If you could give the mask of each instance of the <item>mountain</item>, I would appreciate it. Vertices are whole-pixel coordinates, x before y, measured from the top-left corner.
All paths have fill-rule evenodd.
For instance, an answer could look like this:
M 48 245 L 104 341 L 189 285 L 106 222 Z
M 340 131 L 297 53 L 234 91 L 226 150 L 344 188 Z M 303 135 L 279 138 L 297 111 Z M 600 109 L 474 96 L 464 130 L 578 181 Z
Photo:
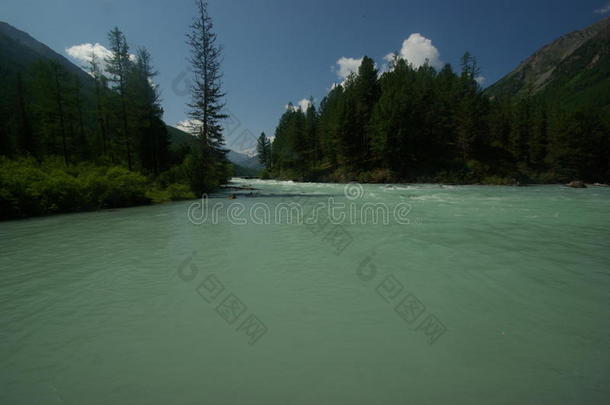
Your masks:
M 226 156 L 230 162 L 237 166 L 238 171 L 245 172 L 248 173 L 242 175 L 254 175 L 263 168 L 263 166 L 258 159 L 257 155 L 252 156 L 246 153 L 242 153 L 231 150 L 230 149 Z M 191 135 L 177 128 L 167 125 L 166 124 L 170 138 L 170 142 L 174 148 L 178 148 L 183 145 L 196 146 L 197 139 Z
M 529 92 L 570 107 L 586 105 L 592 105 L 604 107 L 610 106 L 610 16 L 582 30 L 572 32 L 561 37 L 550 44 L 545 46 L 521 63 L 515 70 L 485 90 L 486 94 L 492 97 L 511 96 L 522 96 Z
M 168 131 L 170 143 L 174 146 L 178 147 L 184 145 L 191 146 L 195 146 L 197 143 L 197 139 L 193 136 L 177 128 L 173 127 L 169 125 L 165 125 Z
M 0 21 L 0 66 L 14 72 L 25 69 L 38 60 L 52 60 L 57 62 L 69 72 L 80 78 L 84 85 L 92 85 L 92 79 L 87 73 L 63 56 L 57 53 L 44 44 L 38 41 L 25 32 L 21 31 L 7 23 Z
M 230 150 L 229 151 L 226 156 L 229 161 L 235 165 L 235 175 L 240 176 L 258 176 L 263 168 L 263 166 L 259 161 L 257 156 L 251 156 L 245 153 L 241 153 Z M 166 126 L 170 137 L 170 141 L 173 150 L 177 151 L 184 145 L 196 147 L 196 138 L 189 134 L 177 128 L 167 125 Z
M 239 166 L 249 169 L 253 169 L 258 170 L 263 169 L 263 166 L 258 159 L 258 155 L 252 156 L 247 155 L 249 154 L 241 153 L 230 150 L 227 155 L 227 159 L 233 163 Z

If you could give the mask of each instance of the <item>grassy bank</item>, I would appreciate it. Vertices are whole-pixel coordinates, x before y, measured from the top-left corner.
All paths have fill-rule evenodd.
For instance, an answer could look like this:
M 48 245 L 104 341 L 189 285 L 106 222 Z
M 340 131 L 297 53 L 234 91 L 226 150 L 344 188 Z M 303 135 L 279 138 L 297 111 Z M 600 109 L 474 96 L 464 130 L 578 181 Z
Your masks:
M 2 220 L 61 213 L 133 206 L 167 201 L 196 198 L 186 184 L 168 181 L 175 175 L 153 179 L 119 166 L 103 166 L 86 163 L 66 167 L 60 159 L 50 159 L 40 162 L 30 158 L 21 158 L 13 161 L 0 156 L 0 216 Z

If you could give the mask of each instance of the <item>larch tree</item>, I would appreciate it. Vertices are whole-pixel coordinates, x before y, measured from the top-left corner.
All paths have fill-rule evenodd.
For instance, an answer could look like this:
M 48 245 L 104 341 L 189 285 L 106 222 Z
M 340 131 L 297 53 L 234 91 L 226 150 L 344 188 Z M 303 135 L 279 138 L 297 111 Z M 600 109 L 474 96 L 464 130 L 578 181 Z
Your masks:
M 128 76 L 132 62 L 130 61 L 129 48 L 124 34 L 116 27 L 108 33 L 111 55 L 105 59 L 106 65 L 106 69 L 110 76 L 109 80 L 114 84 L 114 89 L 118 94 L 120 101 L 120 114 L 122 126 L 123 137 L 129 170 L 132 170 L 132 149 L 128 122 L 127 99 L 127 82 Z
M 132 66 L 128 89 L 131 101 L 133 122 L 136 129 L 139 161 L 144 172 L 158 174 L 166 167 L 169 150 L 169 142 L 166 128 L 162 120 L 163 110 L 157 86 L 153 80 L 157 73 L 152 66 L 150 51 L 142 47 L 137 50 L 135 62 Z
M 107 80 L 100 65 L 99 60 L 95 53 L 91 52 L 88 70 L 94 81 L 95 85 L 94 93 L 95 99 L 95 114 L 99 129 L 101 149 L 103 156 L 107 156 L 109 151 L 107 105 Z

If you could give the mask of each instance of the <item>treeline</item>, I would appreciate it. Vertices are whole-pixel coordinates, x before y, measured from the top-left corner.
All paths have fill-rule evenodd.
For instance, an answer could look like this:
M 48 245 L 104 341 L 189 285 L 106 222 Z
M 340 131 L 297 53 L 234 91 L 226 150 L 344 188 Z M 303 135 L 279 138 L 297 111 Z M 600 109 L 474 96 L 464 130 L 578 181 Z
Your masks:
M 30 156 L 42 161 L 49 156 L 60 156 L 67 166 L 84 161 L 94 160 L 104 164 L 124 165 L 130 170 L 156 175 L 169 168 L 171 162 L 169 138 L 162 116 L 159 93 L 152 80 L 156 74 L 152 68 L 150 53 L 144 48 L 138 48 L 135 55 L 131 55 L 125 35 L 116 27 L 108 34 L 111 56 L 101 61 L 93 53 L 87 70 L 90 76 L 88 80 L 71 73 L 58 61 L 46 59 L 38 60 L 24 71 L 8 72 L 0 76 L 4 96 L 0 102 L 0 126 L 3 136 L 0 153 L 5 156 Z
M 179 147 L 172 147 L 167 127 L 162 119 L 163 113 L 158 87 L 153 83 L 157 72 L 153 69 L 150 52 L 145 48 L 138 48 L 133 55 L 124 34 L 117 27 L 108 34 L 110 55 L 102 60 L 92 54 L 87 69 L 88 75 L 77 76 L 56 60 L 40 59 L 21 71 L 8 63 L 0 63 L 0 166 L 5 173 L 0 177 L 0 205 L 3 211 L 0 217 L 7 218 L 94 208 L 125 206 L 169 199 L 192 198 L 216 187 L 229 178 L 232 168 L 222 153 L 210 154 L 206 141 L 182 143 Z M 102 176 L 98 183 L 88 180 L 92 172 Z M 39 205 L 27 199 L 39 200 Z
M 317 108 L 313 103 L 304 111 L 290 104 L 277 126 L 267 172 L 269 176 L 302 180 L 384 182 L 390 181 L 507 184 L 530 182 L 546 183 L 579 179 L 592 182 L 608 182 L 610 178 L 610 123 L 608 109 L 586 108 L 576 111 L 563 110 L 551 101 L 531 95 L 517 99 L 491 99 L 485 95 L 477 81 L 479 69 L 473 56 L 467 53 L 462 59 L 462 69 L 458 75 L 449 64 L 439 71 L 428 65 L 415 68 L 402 59 L 394 58 L 387 71 L 380 75 L 372 59 L 364 57 L 359 70 L 329 92 Z

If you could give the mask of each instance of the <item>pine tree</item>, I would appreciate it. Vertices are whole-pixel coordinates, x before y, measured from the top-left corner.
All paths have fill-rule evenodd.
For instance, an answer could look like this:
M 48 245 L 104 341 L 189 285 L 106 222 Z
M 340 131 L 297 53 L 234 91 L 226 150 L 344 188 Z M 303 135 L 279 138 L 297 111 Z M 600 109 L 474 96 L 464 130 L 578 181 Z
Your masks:
M 529 144 L 529 161 L 533 168 L 539 171 L 544 170 L 544 162 L 547 154 L 548 134 L 548 119 L 547 108 L 544 103 L 537 103 L 534 108 L 532 123 L 532 136 Z
M 192 128 L 193 134 L 199 138 L 201 146 L 199 156 L 194 159 L 201 161 L 194 164 L 196 172 L 191 183 L 194 192 L 201 193 L 209 187 L 205 179 L 210 179 L 218 175 L 222 177 L 223 166 L 226 166 L 225 157 L 224 140 L 222 132 L 221 120 L 226 119 L 227 115 L 223 113 L 224 104 L 222 100 L 225 95 L 222 90 L 221 54 L 222 48 L 216 44 L 217 37 L 213 29 L 213 21 L 209 14 L 207 1 L 201 0 L 196 0 L 197 12 L 190 27 L 191 31 L 187 35 L 187 43 L 191 49 L 191 55 L 189 61 L 193 70 L 194 80 L 191 89 L 191 101 L 188 105 L 190 109 L 189 114 L 193 124 Z
M 34 129 L 41 141 L 41 154 L 58 155 L 62 156 L 65 165 L 69 165 L 73 135 L 70 129 L 71 121 L 69 104 L 72 93 L 69 74 L 57 61 L 46 61 L 40 60 L 31 67 L 32 78 L 32 94 L 34 117 Z
M 270 167 L 271 159 L 271 143 L 264 132 L 262 132 L 257 141 L 257 152 L 259 160 L 261 164 L 268 168 Z
M 30 115 L 26 105 L 26 92 L 21 73 L 19 71 L 16 78 L 16 110 L 18 115 L 17 126 L 17 143 L 18 151 L 22 154 L 36 156 L 37 154 L 37 147 L 36 140 L 34 137 L 30 120 Z
M 343 136 L 340 143 L 339 155 L 343 164 L 355 171 L 369 168 L 371 163 L 370 144 L 370 136 L 368 127 L 372 112 L 380 94 L 375 63 L 371 58 L 364 56 L 357 74 L 347 81 L 345 92 L 346 99 Z
M 15 90 L 13 84 L 13 78 L 8 69 L 6 69 L 2 66 L 0 66 L 0 94 L 4 94 L 4 97 L 0 97 L 0 156 L 5 156 L 10 157 L 14 155 L 16 151 L 12 131 L 11 129 L 15 115 L 15 112 L 13 108 Z
M 370 124 L 371 146 L 373 153 L 373 160 L 378 167 L 388 168 L 400 176 L 406 176 L 411 158 L 414 121 L 412 115 L 413 94 L 411 87 L 413 70 L 403 59 L 393 61 L 391 70 L 383 75 L 380 81 L 381 91 L 381 96 L 373 111 Z
M 110 153 L 109 136 L 109 125 L 107 100 L 108 98 L 108 80 L 103 73 L 96 55 L 92 51 L 90 58 L 88 70 L 90 75 L 93 77 L 95 85 L 94 93 L 95 97 L 95 110 L 96 120 L 98 124 L 100 137 L 101 150 L 102 156 L 106 156 Z
M 220 121 L 228 116 L 222 112 L 225 104 L 222 100 L 225 95 L 222 91 L 222 74 L 220 67 L 222 48 L 216 44 L 217 37 L 213 29 L 213 22 L 208 13 L 208 5 L 206 0 L 196 0 L 198 10 L 191 26 L 191 31 L 187 36 L 191 51 L 190 61 L 194 74 L 194 83 L 191 90 L 192 102 L 188 105 L 191 109 L 188 115 L 198 123 L 194 128 L 196 134 L 213 150 L 220 152 L 224 143 Z
M 339 139 L 342 139 L 345 101 L 343 86 L 339 85 L 333 88 L 320 104 L 320 107 L 317 132 L 318 136 L 321 154 L 321 168 L 331 171 L 336 170 L 338 165 L 338 150 Z
M 307 178 L 310 177 L 316 169 L 319 164 L 319 150 L 318 127 L 318 114 L 314 104 L 313 98 L 311 96 L 305 114 L 305 123 L 304 132 L 306 147 L 306 152 L 305 157 L 308 174 Z
M 153 81 L 154 77 L 158 74 L 153 68 L 149 51 L 145 48 L 138 48 L 136 58 L 136 62 L 132 65 L 129 77 L 127 89 L 131 103 L 131 119 L 136 130 L 136 143 L 138 147 L 138 157 L 143 171 L 150 173 L 157 174 L 167 165 L 168 145 L 168 137 L 166 128 L 161 119 L 163 111 L 159 94 L 156 86 Z
M 456 128 L 456 145 L 461 160 L 465 163 L 472 159 L 476 145 L 481 135 L 483 110 L 482 101 L 480 97 L 480 88 L 476 80 L 480 73 L 476 60 L 470 53 L 466 52 L 462 57 L 462 71 L 460 79 L 461 89 L 461 96 L 457 107 Z
M 132 143 L 128 120 L 127 80 L 131 65 L 129 50 L 125 35 L 116 27 L 108 33 L 111 55 L 105 59 L 106 69 L 110 76 L 110 82 L 114 84 L 114 89 L 118 95 L 120 104 L 119 110 L 120 120 L 122 124 L 122 133 L 129 170 L 132 170 Z

